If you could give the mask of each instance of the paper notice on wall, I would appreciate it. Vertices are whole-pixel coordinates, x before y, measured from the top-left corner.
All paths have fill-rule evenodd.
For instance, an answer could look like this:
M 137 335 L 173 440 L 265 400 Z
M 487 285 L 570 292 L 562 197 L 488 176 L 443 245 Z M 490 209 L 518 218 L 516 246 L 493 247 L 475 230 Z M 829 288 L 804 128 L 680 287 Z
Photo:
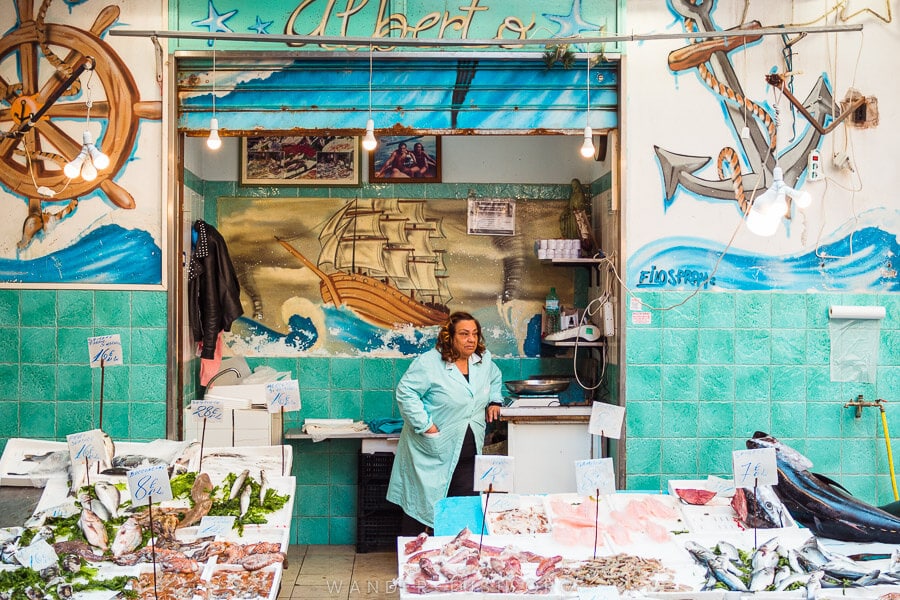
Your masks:
M 830 319 L 829 328 L 831 340 L 830 377 L 831 381 L 850 382 L 875 383 L 879 348 L 880 326 L 881 321 L 874 319 Z
M 631 313 L 632 324 L 639 325 L 645 325 L 651 323 L 651 312 L 647 311 L 636 311 Z
M 467 234 L 472 235 L 505 235 L 510 236 L 515 235 L 515 201 L 511 199 L 469 199 L 467 213 Z

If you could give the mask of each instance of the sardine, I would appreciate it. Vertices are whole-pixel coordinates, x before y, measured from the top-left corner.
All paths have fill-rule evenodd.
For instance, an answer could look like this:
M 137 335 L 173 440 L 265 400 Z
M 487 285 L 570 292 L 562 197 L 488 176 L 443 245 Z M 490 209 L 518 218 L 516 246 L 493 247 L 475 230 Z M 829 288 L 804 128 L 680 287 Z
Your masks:
M 755 592 L 764 590 L 768 587 L 773 584 L 775 578 L 776 572 L 775 568 L 771 566 L 767 566 L 751 572 L 751 577 L 749 585 L 749 590 Z
M 755 571 L 768 567 L 774 567 L 778 564 L 779 557 L 776 550 L 778 542 L 776 538 L 759 546 L 751 556 L 750 560 L 752 569 Z
M 109 521 L 113 518 L 104 504 L 99 499 L 90 499 L 86 505 L 101 521 L 105 522 Z
M 740 562 L 740 557 L 738 549 L 732 544 L 726 541 L 721 541 L 717 543 L 716 549 L 721 556 L 732 562 Z
M 61 475 L 65 474 L 71 463 L 69 450 L 52 451 L 42 454 L 27 454 L 23 456 L 20 462 L 25 472 L 10 472 L 7 474 L 20 476 L 27 475 L 42 475 L 57 474 Z
M 240 495 L 240 517 L 243 518 L 247 512 L 250 506 L 251 496 L 252 490 L 252 486 L 248 484 L 244 488 Z
M 232 500 L 238 497 L 245 482 L 249 473 L 249 469 L 245 469 L 237 476 L 231 488 L 228 500 Z
M 725 584 L 731 591 L 739 591 L 746 592 L 750 590 L 737 575 L 729 570 L 728 566 L 730 563 L 721 557 L 717 557 L 709 561 L 708 567 L 717 580 Z
M 790 567 L 786 565 L 779 567 L 776 572 L 772 584 L 777 588 L 781 583 L 792 575 Z
M 136 549 L 142 540 L 142 529 L 135 517 L 130 517 L 120 526 L 112 543 L 111 550 L 114 557 L 119 557 Z
M 101 480 L 94 483 L 94 490 L 98 499 L 102 504 L 113 519 L 118 517 L 118 509 L 121 502 L 121 495 L 119 489 L 111 483 Z
M 791 448 L 765 433 L 757 431 L 746 443 L 748 449 L 775 448 L 778 474 L 778 484 L 774 490 L 796 521 L 807 527 L 817 535 L 838 540 L 856 542 L 878 542 L 890 544 L 900 544 L 900 518 L 837 490 L 830 484 L 808 470 L 811 466 L 810 461 Z
M 822 580 L 824 573 L 821 571 L 817 571 L 810 574 L 806 584 L 806 600 L 816 600 L 822 588 Z
M 111 466 L 101 471 L 101 474 L 108 475 L 127 475 L 128 471 L 140 467 L 162 465 L 170 465 L 167 461 L 157 457 L 138 455 L 123 455 L 112 458 Z
M 92 545 L 105 551 L 108 549 L 108 538 L 106 529 L 104 524 L 93 511 L 85 507 L 82 511 L 81 516 L 78 522 L 84 534 L 87 541 Z
M 266 494 L 269 488 L 269 483 L 266 474 L 265 470 L 260 469 L 260 479 L 259 502 L 261 507 L 264 503 Z

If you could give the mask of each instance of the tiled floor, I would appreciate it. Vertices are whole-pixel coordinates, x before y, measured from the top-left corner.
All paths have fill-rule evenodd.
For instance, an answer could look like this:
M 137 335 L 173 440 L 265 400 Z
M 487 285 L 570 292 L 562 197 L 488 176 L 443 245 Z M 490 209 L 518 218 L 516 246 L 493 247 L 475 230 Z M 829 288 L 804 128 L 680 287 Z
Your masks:
M 353 545 L 291 545 L 288 550 L 288 561 L 284 573 L 278 600 L 378 600 L 399 598 L 399 594 L 393 583 L 397 575 L 397 556 L 395 552 L 377 552 L 357 554 Z

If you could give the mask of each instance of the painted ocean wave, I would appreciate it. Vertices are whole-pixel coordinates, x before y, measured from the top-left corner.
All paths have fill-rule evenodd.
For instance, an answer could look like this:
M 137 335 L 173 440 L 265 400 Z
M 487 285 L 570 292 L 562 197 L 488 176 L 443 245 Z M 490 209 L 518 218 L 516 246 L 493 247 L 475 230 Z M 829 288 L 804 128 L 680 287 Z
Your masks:
M 130 230 L 114 224 L 100 227 L 90 232 L 68 247 L 38 258 L 23 260 L 0 259 L 0 281 L 7 283 L 74 283 L 97 284 L 147 285 L 162 284 L 161 250 L 147 231 Z
M 841 238 L 806 252 L 792 255 L 768 256 L 730 248 L 714 273 L 710 273 L 724 249 L 723 245 L 706 240 L 677 238 L 663 239 L 639 249 L 628 261 L 628 286 L 636 290 L 686 290 L 694 288 L 755 291 L 764 290 L 797 291 L 900 291 L 900 280 L 897 273 L 900 251 L 897 235 L 873 224 L 848 233 Z
M 326 336 L 330 347 L 342 347 L 350 355 L 367 354 L 406 356 L 418 355 L 434 346 L 438 328 L 417 329 L 411 326 L 392 330 L 373 325 L 360 318 L 348 308 L 326 305 L 321 307 L 325 317 Z M 274 356 L 291 355 L 299 351 L 315 351 L 314 347 L 323 335 L 316 327 L 314 320 L 306 316 L 295 314 L 288 318 L 288 333 L 279 332 L 248 317 L 240 317 L 232 328 L 234 333 L 248 340 L 239 350 L 245 353 L 262 356 Z

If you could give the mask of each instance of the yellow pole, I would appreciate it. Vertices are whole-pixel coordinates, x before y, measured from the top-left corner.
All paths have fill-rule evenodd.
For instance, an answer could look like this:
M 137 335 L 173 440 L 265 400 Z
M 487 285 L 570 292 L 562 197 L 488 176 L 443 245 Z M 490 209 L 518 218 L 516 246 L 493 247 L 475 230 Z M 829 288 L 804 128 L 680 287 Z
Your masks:
M 888 461 L 889 465 L 892 487 L 895 501 L 900 500 L 900 496 L 898 496 L 898 491 L 895 472 L 893 463 L 891 446 L 886 416 L 885 411 L 883 406 L 879 405 L 884 433 Z

